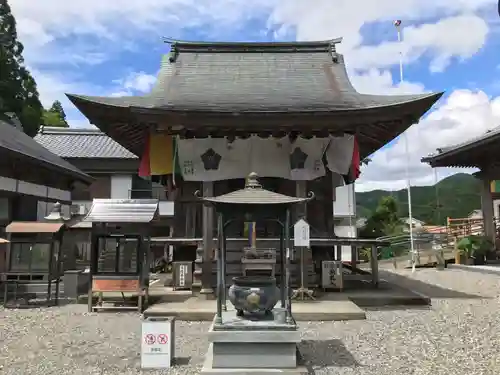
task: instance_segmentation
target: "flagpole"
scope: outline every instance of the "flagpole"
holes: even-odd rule
[[[405,143],[406,165],[407,194],[408,206],[409,229],[410,239],[411,260],[412,264],[412,272],[415,272],[416,268],[416,257],[414,245],[413,228],[412,206],[411,191],[411,185],[409,165],[410,165],[409,145],[408,138],[406,130],[403,134]],[[399,63],[400,77],[400,84],[404,83],[403,68],[403,55],[401,26],[401,22],[402,21],[398,20],[394,22],[397,32],[398,42],[400,49],[399,53],[400,57]]]

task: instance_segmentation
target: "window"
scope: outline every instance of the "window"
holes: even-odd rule
[[[97,273],[126,274],[139,274],[139,263],[138,261],[139,251],[141,244],[139,237],[128,237],[124,236],[118,237],[98,237],[98,248]]]
[[[11,243],[10,270],[12,272],[47,272],[49,268],[50,255],[51,249],[51,243],[34,243],[27,242],[23,243]]]

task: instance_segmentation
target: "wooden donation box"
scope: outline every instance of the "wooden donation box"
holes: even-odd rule
[[[132,279],[128,280],[124,279],[94,279],[92,283],[92,290],[95,292],[137,292],[140,288],[140,283],[138,279]]]

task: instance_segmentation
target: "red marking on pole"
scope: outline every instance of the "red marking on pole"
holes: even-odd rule
[[[164,334],[160,334],[159,336],[158,334],[158,343],[161,344],[167,344],[168,340],[168,335]]]
[[[147,334],[145,337],[145,343],[149,345],[153,345],[154,344],[156,340],[155,339],[155,335],[151,334]]]

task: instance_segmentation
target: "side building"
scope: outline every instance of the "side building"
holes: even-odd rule
[[[4,237],[6,226],[13,221],[34,222],[47,216],[48,211],[39,209],[58,202],[69,207],[72,201],[72,191],[87,188],[93,181],[92,177],[48,150],[23,132],[18,122],[5,116],[0,121],[0,229],[0,237]],[[20,263],[19,267],[24,267],[22,260],[29,256],[30,246],[17,246],[11,249],[11,259],[17,259]],[[6,264],[6,244],[0,244],[0,273],[11,267]]]
[[[166,190],[154,177],[138,177],[139,160],[137,156],[124,148],[99,130],[95,129],[75,128],[43,127],[34,139],[45,148],[92,177],[92,183],[86,186],[81,185],[71,191],[71,196],[62,207],[64,216],[71,218],[70,233],[65,239],[66,254],[71,255],[74,259],[66,261],[65,268],[83,268],[87,266],[90,260],[90,245],[91,223],[80,221],[88,212],[92,204],[92,200],[97,198],[112,199],[128,199],[155,198],[160,200],[159,208],[161,220],[156,223],[153,229],[153,235],[160,238],[168,235],[174,211],[173,202],[168,202]],[[45,202],[38,205],[37,215],[39,219],[45,217],[53,208],[53,202]],[[162,256],[164,250],[161,242],[157,242],[158,246],[153,249],[158,256]]]
[[[483,221],[483,226],[484,234],[496,243],[497,249],[500,248],[499,232],[500,204],[500,170],[499,165],[500,159],[498,151],[500,144],[500,127],[496,127],[480,136],[471,139],[459,144],[443,146],[437,149],[435,153],[421,159],[421,161],[428,164],[433,168],[445,167],[468,168],[476,168],[480,170],[473,175],[481,181],[481,215],[471,215],[470,218]]]

